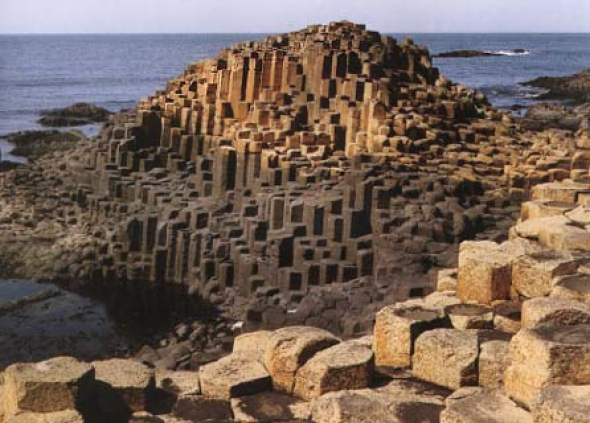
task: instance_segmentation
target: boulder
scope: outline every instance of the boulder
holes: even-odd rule
[[[4,376],[4,413],[6,417],[14,415],[18,412],[49,413],[75,409],[81,404],[89,400],[94,379],[94,369],[89,364],[81,362],[71,357],[58,357],[43,362],[27,364],[14,364],[5,369]]]
[[[252,355],[244,352],[236,352],[217,361],[200,367],[200,376],[201,390],[202,394],[210,398],[229,401],[232,398],[255,394],[272,389],[272,381],[269,373],[261,362],[257,359],[256,355]]]
[[[590,423],[590,385],[580,386],[567,386],[553,385],[543,389],[535,402],[533,413],[535,423]]]
[[[295,374],[299,368],[303,366],[306,362],[318,352],[338,343],[338,339],[330,333],[324,330],[312,327],[294,326],[280,329],[274,332],[270,338],[268,348],[265,354],[264,363],[272,378],[273,384],[276,390],[288,393],[292,393],[295,383]]]
[[[307,400],[310,400],[329,392],[344,390],[349,390],[366,388],[371,380],[374,364],[373,352],[370,347],[354,341],[348,341],[333,346],[319,352],[310,359],[297,371],[293,394]]]
[[[585,323],[590,323],[590,306],[575,300],[555,297],[539,297],[524,302],[522,308],[522,328],[528,329],[543,325],[551,325],[555,326],[570,325]]]
[[[543,326],[532,329],[522,329],[510,342],[509,360],[510,364],[505,373],[505,389],[508,395],[518,402],[528,407],[532,405],[535,397],[545,387],[552,384],[575,385],[590,384],[590,324],[569,326]]]
[[[456,329],[466,330],[467,329],[489,329],[493,328],[494,313],[490,307],[474,304],[461,304],[448,307],[445,309],[445,313],[449,316],[452,326]]]
[[[494,390],[502,390],[504,383],[504,374],[509,363],[509,341],[494,340],[482,343],[478,366],[478,382],[480,386]]]
[[[133,360],[117,359],[109,359],[111,360],[97,361],[93,362],[92,364],[96,372],[96,380],[102,382],[99,386],[99,401],[102,410],[108,413],[117,409],[122,410],[125,408],[132,411],[140,411],[145,410],[148,400],[149,395],[152,394],[155,388],[155,377],[154,370],[141,363]]]
[[[231,399],[231,405],[234,417],[237,422],[252,423],[262,423],[300,421],[309,421],[311,413],[311,404],[286,395],[272,392],[267,392],[254,395]]]
[[[550,295],[553,297],[557,297],[566,298],[579,301],[588,305],[590,305],[590,274],[578,274],[576,275],[571,275],[558,278],[553,282],[553,288]]]
[[[75,410],[65,410],[56,412],[44,413],[24,412],[7,418],[3,423],[84,423],[83,416]]]
[[[200,394],[200,386],[199,373],[192,371],[174,371],[156,370],[155,376],[156,378],[156,387],[177,396],[186,395],[193,395]]]
[[[374,332],[373,350],[375,351],[376,366],[393,367],[410,367],[415,342],[419,335],[428,330],[443,327],[448,324],[443,314],[438,310],[429,309],[418,305],[410,305],[401,303],[384,308],[377,314]]]
[[[550,251],[545,251],[522,256],[513,263],[512,270],[512,282],[515,288],[520,294],[530,298],[549,295],[553,287],[553,279],[558,276],[569,275],[575,273],[579,265],[577,260],[570,254]]]
[[[529,412],[525,411],[507,397],[496,391],[492,390],[485,390],[469,391],[460,399],[462,388],[454,394],[457,398],[449,404],[447,408],[441,414],[441,423],[533,423],[533,420]]]
[[[459,265],[457,287],[457,297],[466,302],[476,302],[482,304],[490,304],[494,301],[508,299],[510,294],[512,263],[515,258],[498,244],[489,241],[469,242],[461,243],[459,253]]]
[[[412,374],[421,379],[451,389],[458,389],[463,386],[477,385],[477,362],[479,354],[478,338],[476,334],[454,329],[436,329],[424,333],[417,338],[414,352]]]

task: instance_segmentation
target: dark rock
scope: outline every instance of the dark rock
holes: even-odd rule
[[[545,76],[530,80],[522,83],[522,85],[544,89],[548,91],[537,98],[541,99],[564,100],[572,100],[577,103],[590,102],[590,69],[585,69],[573,75],[561,77],[551,77]]]
[[[106,109],[93,105],[85,103],[76,103],[74,105],[59,109],[55,109],[42,112],[42,117],[39,121],[40,124],[44,126],[55,127],[63,127],[80,126],[95,123],[105,122],[112,113]]]

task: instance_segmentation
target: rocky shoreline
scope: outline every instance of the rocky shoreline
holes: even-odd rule
[[[78,140],[75,148],[49,152],[29,165],[0,174],[0,271],[3,277],[52,280],[109,291],[115,283],[130,287],[127,302],[142,301],[141,286],[182,291],[177,299],[198,298],[199,304],[187,306],[199,316],[178,325],[162,340],[140,349],[136,362],[112,360],[87,364],[69,358],[9,367],[4,374],[4,412],[6,421],[147,421],[152,422],[221,421],[412,422],[419,416],[429,422],[481,422],[481,415],[494,415],[495,421],[545,422],[553,412],[576,417],[571,398],[583,393],[590,381],[578,372],[587,362],[589,310],[586,295],[590,242],[588,212],[590,185],[590,143],[584,122],[570,130],[533,128],[490,106],[483,95],[445,79],[433,66],[427,49],[407,40],[401,42],[343,21],[232,47],[213,59],[191,64],[184,73],[134,109],[111,117],[97,138]],[[44,383],[45,369],[55,369],[61,394],[27,392],[28,379]],[[571,336],[579,354],[574,366],[560,367]],[[547,352],[555,355],[555,363],[537,359]],[[549,380],[538,376],[556,371],[560,377]],[[103,400],[86,402],[88,391]],[[532,401],[536,394],[546,398],[540,405]],[[59,407],[45,406],[60,396]],[[171,310],[187,307],[174,301]]]

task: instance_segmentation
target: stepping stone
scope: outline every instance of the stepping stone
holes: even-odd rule
[[[275,390],[288,393],[292,393],[295,383],[295,375],[298,369],[317,353],[335,344],[339,343],[339,339],[334,336],[330,333],[324,330],[311,327],[295,326],[280,329],[274,332],[271,337],[269,342],[269,346],[266,352],[264,363],[271,376]]]
[[[528,407],[532,406],[534,398],[540,393],[543,388],[551,384],[576,385],[590,384],[590,324],[569,326],[543,326],[532,329],[523,329],[511,339],[509,356],[510,364],[505,373],[505,389],[507,394],[516,401]]]
[[[551,251],[546,251],[523,256],[515,261],[512,268],[512,282],[515,289],[522,295],[531,298],[549,295],[553,287],[553,280],[555,277],[573,274],[575,273],[579,265],[572,255],[568,253],[562,253]]]
[[[375,361],[377,366],[401,368],[410,366],[415,342],[418,337],[426,331],[448,325],[443,313],[438,310],[428,309],[418,305],[409,305],[400,303],[395,305],[386,307],[377,313],[374,334],[373,348],[375,352]]]
[[[83,417],[76,410],[66,410],[64,411],[46,413],[39,413],[27,412],[10,417],[3,421],[6,423],[84,423]]]
[[[456,329],[466,330],[469,329],[489,329],[493,328],[493,319],[494,315],[492,310],[490,307],[473,304],[459,304],[461,305],[450,306],[445,309],[445,313],[449,316],[452,326]]]
[[[522,328],[528,329],[543,325],[549,325],[558,326],[590,323],[590,306],[580,302],[573,300],[555,297],[539,297],[524,302],[522,308]]]
[[[272,381],[269,373],[261,362],[257,359],[256,355],[252,355],[242,352],[236,352],[217,361],[201,367],[200,372],[201,393],[206,396],[211,398],[229,401],[232,398],[255,394],[272,389]]]
[[[536,401],[533,410],[533,414],[535,423],[590,423],[590,385],[580,386],[567,386],[553,385],[542,390],[539,397]]]
[[[423,334],[416,340],[412,372],[415,377],[451,389],[456,390],[463,386],[477,385],[477,362],[479,353],[478,338],[476,334],[470,332],[452,329],[436,329]]]
[[[254,395],[231,399],[231,405],[234,417],[237,422],[262,423],[298,421],[309,421],[311,413],[311,404],[286,395],[272,392],[267,392]]]
[[[48,413],[76,409],[77,405],[87,400],[90,396],[95,372],[91,365],[79,361],[71,357],[58,357],[43,362],[27,364],[15,364],[8,367],[4,372],[4,412],[6,417],[13,415],[20,411],[38,413]]]
[[[294,391],[295,395],[307,400],[315,398],[329,392],[344,390],[349,390],[366,388],[369,384],[373,373],[374,359],[372,349],[354,341],[348,341],[333,346],[318,353],[297,371]]]
[[[519,407],[507,397],[501,394],[497,391],[480,389],[472,390],[468,389],[465,396],[463,398],[450,401],[448,406],[441,414],[441,423],[533,423],[533,420],[529,412]],[[461,396],[463,389],[460,389],[453,394],[456,398]]]
[[[573,275],[561,277],[554,281],[553,288],[550,295],[553,297],[558,297],[567,298],[579,301],[588,305],[590,305],[590,274],[579,274],[577,275]]]
[[[91,363],[96,370],[96,380],[104,383],[99,386],[101,397],[101,408],[106,412],[110,412],[110,410],[121,409],[125,406],[132,411],[140,411],[145,410],[147,403],[148,397],[153,391],[155,387],[155,379],[154,370],[141,363],[133,360],[117,359],[109,359],[111,360],[98,361]]]

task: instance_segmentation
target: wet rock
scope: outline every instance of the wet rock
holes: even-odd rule
[[[44,126],[55,127],[63,127],[80,126],[92,123],[98,123],[107,121],[112,112],[97,106],[85,103],[77,103],[73,105],[59,109],[55,109],[42,112],[42,117],[39,121],[40,124]]]
[[[538,97],[542,99],[563,99],[572,100],[579,102],[590,101],[590,70],[584,69],[577,73],[570,76],[558,77],[541,77],[522,83],[523,85],[546,89],[548,92]]]

